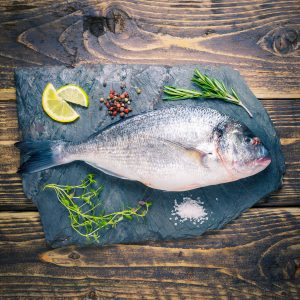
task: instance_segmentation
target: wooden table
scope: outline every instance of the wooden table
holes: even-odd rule
[[[0,298],[83,298],[87,299],[122,298],[205,299],[210,298],[295,299],[300,297],[300,209],[299,205],[300,181],[300,63],[299,56],[300,0],[281,1],[273,0],[220,0],[186,1],[174,0],[66,1],[0,0],[0,11],[0,180]],[[84,249],[72,248],[52,250],[46,245],[37,209],[23,194],[21,179],[16,173],[19,162],[19,154],[12,144],[19,140],[13,73],[15,67],[66,64],[71,66],[81,63],[126,63],[200,63],[227,64],[239,70],[256,96],[260,98],[271,117],[280,136],[286,160],[287,170],[281,190],[260,202],[222,230],[212,231],[196,239],[172,242],[149,243],[144,245],[120,245],[101,249],[89,248]]]

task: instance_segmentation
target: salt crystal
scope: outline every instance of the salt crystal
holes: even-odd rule
[[[197,200],[194,200],[189,197],[184,197],[182,203],[178,204],[176,199],[174,202],[175,203],[174,207],[174,210],[172,210],[172,215],[176,215],[175,220],[180,219],[179,221],[181,222],[186,221],[188,220],[192,222],[196,225],[196,221],[197,222],[201,224],[205,221],[203,220],[208,220],[208,218],[207,213],[202,205],[203,204],[200,200],[200,198],[197,198]],[[177,224],[178,223],[173,224],[176,226]]]

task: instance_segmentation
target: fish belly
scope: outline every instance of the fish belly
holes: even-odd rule
[[[152,188],[169,191],[179,191],[188,190],[203,186],[203,178],[208,171],[207,167],[203,166],[201,160],[189,153],[185,150],[177,146],[160,140],[140,138],[140,139],[131,140],[126,142],[124,140],[110,147],[102,147],[100,153],[92,152],[83,159],[93,166],[110,175],[125,179],[138,181]]]

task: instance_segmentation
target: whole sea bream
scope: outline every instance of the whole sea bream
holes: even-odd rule
[[[219,112],[199,105],[191,106],[176,105],[149,112],[129,118],[124,121],[114,124],[79,143],[63,141],[25,141],[15,144],[29,159],[23,163],[18,172],[23,173],[32,173],[52,167],[77,161],[83,161],[107,174],[128,180],[136,180],[152,188],[168,191],[184,191],[206,186],[219,184],[233,181],[253,175],[265,169],[271,162],[269,152],[261,142],[246,126]]]

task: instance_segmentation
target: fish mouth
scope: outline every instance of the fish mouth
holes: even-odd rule
[[[269,156],[265,157],[262,157],[258,159],[256,159],[256,164],[258,165],[265,166],[265,167],[269,165],[271,162],[271,157]]]
[[[269,151],[262,145],[259,148],[259,158],[256,159],[255,162],[257,165],[265,167],[269,165],[271,162],[271,156]]]

